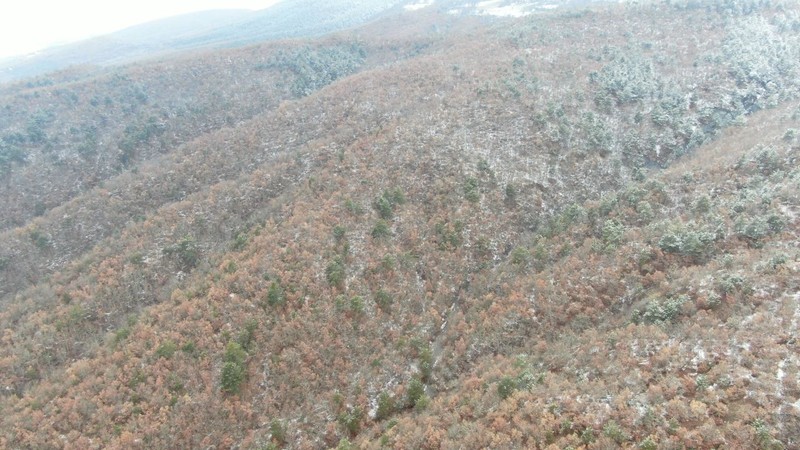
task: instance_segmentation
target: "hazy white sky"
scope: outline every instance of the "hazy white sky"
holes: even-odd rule
[[[114,31],[133,25],[157,19],[195,11],[214,9],[264,9],[280,0],[136,0],[132,1],[92,0],[1,0],[0,5],[0,58],[28,53],[53,45],[73,41]]]

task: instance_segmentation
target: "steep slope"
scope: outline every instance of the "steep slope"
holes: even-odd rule
[[[743,448],[794,448],[800,431],[800,368],[796,341],[800,303],[798,231],[800,200],[796,160],[800,145],[794,131],[800,122],[800,105],[796,103],[754,116],[741,128],[725,133],[719,142],[700,148],[677,169],[630,183],[623,189],[570,208],[549,223],[546,233],[526,241],[492,271],[478,273],[458,300],[456,312],[442,322],[442,354],[434,353],[433,384],[441,387],[430,397],[390,388],[385,415],[359,435],[355,448],[460,448],[528,448],[714,448],[725,444]],[[723,153],[726,161],[708,164]],[[754,142],[740,141],[741,136],[755,137]]]
[[[333,37],[313,46],[294,44],[251,49],[129,69],[110,77],[107,93],[127,100],[131,89],[143,94],[119,106],[113,99],[104,109],[85,100],[98,86],[94,81],[68,85],[67,96],[62,87],[10,94],[7,109],[17,113],[7,125],[3,153],[23,156],[3,160],[5,228],[0,259],[11,262],[2,275],[1,293],[7,294],[62,266],[132,220],[139,220],[158,206],[178,200],[208,185],[238,175],[244,167],[264,160],[266,154],[249,147],[242,154],[231,152],[231,136],[252,135],[252,131],[236,132],[237,123],[263,110],[278,114],[279,101],[309,94],[354,71],[408,57],[413,44],[406,40],[371,51],[350,38]],[[417,33],[416,44],[426,41],[423,20],[407,32]],[[220,129],[213,151],[206,150],[207,139],[190,140],[205,133],[212,137]],[[287,130],[296,133],[287,147],[297,146],[297,135],[304,136],[313,131],[295,127]],[[42,125],[35,120],[44,104],[51,109]],[[272,151],[280,150],[264,135],[265,146]],[[160,95],[149,102],[145,87]],[[138,83],[130,81],[129,73],[141,73]],[[106,115],[119,114],[119,121],[109,121]],[[108,190],[119,192],[116,197],[107,195]],[[79,100],[53,102],[66,97]]]
[[[797,6],[734,13],[721,8],[687,12],[671,6],[619,7],[491,24],[428,10],[391,18],[339,37],[269,49],[268,57],[252,57],[286,99],[140,162],[28,222],[3,232],[0,379],[3,387],[0,445],[12,448],[382,447],[409,448],[633,447],[796,446],[798,362],[796,358],[797,186]],[[230,57],[247,51],[218,53],[207,71],[226,73]],[[364,59],[356,70],[340,71],[341,51]],[[11,162],[9,175],[38,168]]]

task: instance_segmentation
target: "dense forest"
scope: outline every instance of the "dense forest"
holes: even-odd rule
[[[362,25],[315,37],[270,41],[240,48],[210,49],[106,68],[77,67],[0,86],[0,447],[12,449],[200,448],[281,449],[608,449],[788,449],[800,447],[800,164],[800,5],[790,0],[660,0],[542,10],[516,19],[469,14],[445,2],[400,9]]]

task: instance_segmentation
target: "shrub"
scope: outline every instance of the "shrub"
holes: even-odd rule
[[[433,366],[434,361],[431,348],[427,345],[420,349],[419,354],[419,366],[421,378],[422,381],[425,382],[429,381],[432,374]]]
[[[744,278],[736,274],[724,274],[722,279],[719,283],[719,287],[721,291],[725,294],[729,294],[744,288],[745,284]]]
[[[514,207],[517,203],[518,192],[516,187],[510,183],[505,186],[505,191],[504,203],[509,207]]]
[[[738,220],[734,226],[734,228],[738,236],[746,241],[750,247],[759,248],[763,245],[762,239],[773,233],[780,232],[783,227],[783,220],[778,216],[773,214],[766,220],[761,217],[755,217],[750,220],[742,219]]]
[[[345,209],[347,209],[351,214],[356,216],[360,215],[364,213],[364,210],[362,206],[351,199],[347,199],[344,204]]]
[[[173,356],[177,349],[177,345],[171,340],[167,340],[161,344],[157,349],[154,355],[159,358],[164,358],[169,359]]]
[[[379,308],[384,312],[388,312],[390,308],[393,301],[391,295],[382,289],[375,294],[375,301]]]
[[[380,196],[375,203],[375,208],[378,212],[380,217],[387,220],[392,218],[393,214],[393,207],[390,201],[384,196]]]
[[[244,367],[231,361],[223,363],[221,375],[221,388],[224,392],[234,394],[239,392],[242,383],[244,379]]]
[[[330,262],[326,268],[326,278],[329,284],[334,287],[343,288],[344,284],[345,276],[345,268],[341,257],[337,256]]]
[[[710,384],[709,380],[708,379],[705,375],[701,374],[700,374],[695,378],[695,383],[696,391],[700,392],[704,391],[709,388]]]
[[[145,260],[145,256],[141,253],[137,252],[132,255],[128,258],[128,261],[132,264],[137,266],[141,266],[144,264]]]
[[[391,254],[386,254],[382,259],[381,257],[380,267],[381,271],[390,272],[394,270],[397,264],[396,258]]]
[[[780,267],[784,266],[788,261],[788,257],[784,254],[779,254],[771,257],[766,266],[772,270],[776,270]]]
[[[137,124],[128,124],[123,131],[123,137],[117,144],[121,152],[119,160],[123,166],[127,166],[132,162],[136,155],[136,149],[143,146],[153,138],[162,135],[167,130],[167,126],[155,117],[149,117],[145,122]]]
[[[514,265],[521,266],[525,266],[529,263],[530,257],[530,252],[526,249],[522,247],[516,247],[511,254],[511,261]]]
[[[678,227],[663,235],[658,244],[661,249],[665,252],[679,254],[683,256],[691,258],[696,261],[701,261],[708,257],[712,252],[715,241],[721,237],[715,232],[704,230],[694,230],[682,227]]]
[[[336,225],[333,229],[333,235],[336,242],[342,242],[346,237],[346,228],[340,225]]]
[[[339,416],[339,422],[351,436],[357,435],[360,430],[363,416],[363,410],[359,407],[349,407],[346,411]]]
[[[498,394],[500,398],[504,400],[511,396],[517,389],[517,385],[515,380],[511,377],[505,376],[498,382],[497,389]]]
[[[235,273],[238,269],[238,265],[233,261],[229,261],[225,266],[223,270],[225,274],[231,274]]]
[[[618,444],[622,444],[630,439],[630,437],[616,422],[612,420],[605,425],[603,429],[603,433],[608,437]]]
[[[381,392],[377,400],[376,420],[383,420],[387,418],[393,414],[395,410],[395,403],[392,397],[386,392]]]
[[[271,307],[280,307],[284,305],[285,301],[285,295],[284,291],[282,287],[277,281],[273,281],[270,285],[267,295],[267,304]]]
[[[404,204],[406,201],[405,195],[401,189],[396,187],[383,193],[383,197],[388,198],[391,204],[394,209],[396,206]]]
[[[192,341],[188,341],[181,347],[181,351],[189,355],[193,356],[197,354],[197,348],[194,342]]]
[[[758,169],[763,175],[768,176],[777,171],[781,168],[781,162],[776,152],[773,149],[769,148],[763,150],[757,155],[755,159]]]
[[[497,391],[500,398],[504,400],[512,395],[516,390],[527,390],[537,384],[541,384],[544,379],[543,375],[534,375],[529,369],[525,369],[516,377],[505,376],[498,382]]]
[[[784,229],[785,225],[785,220],[781,217],[775,214],[771,214],[767,219],[767,225],[771,233],[780,233]]]
[[[395,209],[406,201],[405,196],[400,188],[393,188],[395,189],[385,191],[375,200],[374,207],[377,211],[382,219],[387,220],[391,219],[393,217]]]
[[[689,300],[685,295],[680,297],[669,299],[665,301],[651,300],[643,311],[636,309],[633,313],[633,319],[634,323],[660,324],[665,324],[673,321],[678,317],[682,304]]]
[[[347,298],[345,294],[340,294],[335,297],[334,302],[334,307],[337,312],[343,312],[347,311],[349,307],[349,303]]]
[[[184,384],[180,377],[174,373],[170,373],[167,378],[167,382],[168,390],[173,393],[181,393],[184,389]]]
[[[199,249],[193,237],[187,235],[184,237],[177,243],[164,249],[163,252],[166,255],[175,257],[182,270],[190,270],[197,266],[199,259]]]
[[[246,246],[248,241],[248,237],[246,233],[240,232],[236,236],[232,244],[232,248],[234,251],[238,251],[242,250]]]
[[[600,216],[607,216],[615,209],[619,202],[618,197],[614,194],[610,194],[602,197],[598,208],[598,212]]]
[[[380,239],[391,235],[391,231],[388,224],[385,220],[381,219],[376,223],[371,232],[371,236],[375,239]]]
[[[425,392],[424,385],[421,380],[417,378],[413,378],[410,382],[406,394],[407,400],[406,402],[409,407],[415,406],[418,401],[423,397]]]
[[[592,428],[585,428],[581,433],[580,437],[581,441],[582,442],[587,445],[588,445],[596,441],[596,439],[594,431]]]
[[[781,441],[773,437],[768,425],[763,420],[759,418],[752,423],[755,433],[755,437],[759,447],[763,450],[783,450],[785,447]]]
[[[465,197],[468,201],[473,202],[477,202],[480,198],[480,193],[478,187],[478,181],[475,177],[470,177],[465,181],[463,189]]]
[[[29,232],[29,237],[35,246],[41,250],[44,250],[52,246],[51,239],[39,231],[35,229]]]
[[[115,331],[112,341],[112,344],[115,346],[121,342],[129,337],[131,331],[129,327],[122,327]]]
[[[132,389],[136,389],[137,386],[147,381],[147,376],[141,369],[137,368],[133,373],[130,378],[127,384],[128,388]]]
[[[642,441],[638,446],[640,450],[657,450],[658,447],[656,443],[652,438],[648,437]]]
[[[576,203],[572,203],[566,208],[561,215],[561,221],[565,223],[566,226],[568,226],[581,222],[586,215],[585,209]]]
[[[250,318],[246,323],[243,329],[238,336],[236,342],[240,345],[243,350],[249,351],[253,342],[254,335],[256,330],[258,326],[258,320]]]
[[[354,450],[355,448],[351,442],[346,438],[342,438],[339,442],[336,448],[336,450]]]
[[[247,353],[238,342],[229,342],[226,348],[226,351],[224,357],[224,361],[228,362],[232,362],[239,365],[244,365],[247,357]]]
[[[655,216],[654,210],[649,202],[643,200],[638,202],[636,206],[636,210],[641,223],[647,223],[651,221]]]
[[[364,303],[363,298],[359,296],[353,296],[350,300],[350,311],[357,315],[363,314],[365,306]]]
[[[286,426],[279,420],[272,420],[270,423],[270,431],[272,440],[280,444],[286,444]]]
[[[693,209],[695,213],[700,214],[705,214],[710,211],[711,205],[710,198],[706,195],[701,195],[693,204]]]
[[[445,223],[437,223],[435,226],[435,232],[439,241],[439,248],[443,250],[454,250],[462,244],[462,233],[465,225],[460,221],[456,221],[454,225],[450,225]]]
[[[525,369],[517,376],[515,381],[517,388],[521,390],[525,390],[530,389],[533,385],[542,384],[544,380],[544,374],[540,374],[536,375],[532,373],[529,369]]]
[[[623,235],[625,230],[624,226],[620,223],[614,220],[606,220],[602,229],[602,237],[605,248],[610,249],[618,247],[622,242]]]
[[[425,409],[429,406],[431,400],[429,396],[428,396],[424,394],[415,402],[414,406],[414,410],[421,411]]]
[[[26,137],[29,142],[37,145],[45,143],[47,139],[47,135],[44,129],[49,119],[46,113],[39,112],[30,119],[26,127],[27,136]]]
[[[221,388],[223,392],[230,393],[238,393],[245,376],[245,364],[247,356],[246,352],[238,342],[230,342],[226,348],[221,374]]]
[[[6,142],[6,138],[0,138],[0,176],[9,171],[10,171],[14,164],[24,164],[27,160],[27,155],[25,151],[12,144]]]

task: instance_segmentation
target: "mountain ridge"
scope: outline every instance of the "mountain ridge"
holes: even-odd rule
[[[249,45],[269,39],[317,36],[369,21],[399,2],[383,0],[362,0],[357,4],[345,1],[327,2],[317,5],[309,1],[284,0],[262,11],[232,10],[217,10],[189,13],[133,26],[107,35],[43,50],[35,54],[0,61],[0,82],[8,82],[66,69],[70,66],[93,65],[106,66],[162,56],[183,51]],[[308,24],[300,28],[302,20]]]
[[[531,1],[527,2],[502,1],[471,3],[442,0],[418,4],[408,0],[370,0],[323,2],[308,0],[284,0],[260,11],[238,10],[214,10],[189,13],[136,25],[105,35],[41,50],[32,54],[0,59],[0,83],[8,83],[49,73],[68,70],[72,67],[95,66],[105,67],[172,55],[185,51],[246,46],[269,40],[315,37],[359,26],[381,17],[397,13],[414,6],[458,15],[505,16],[513,8],[519,8],[517,16],[545,12],[558,8],[572,8],[587,3],[582,0]],[[37,83],[52,82],[45,79]]]

